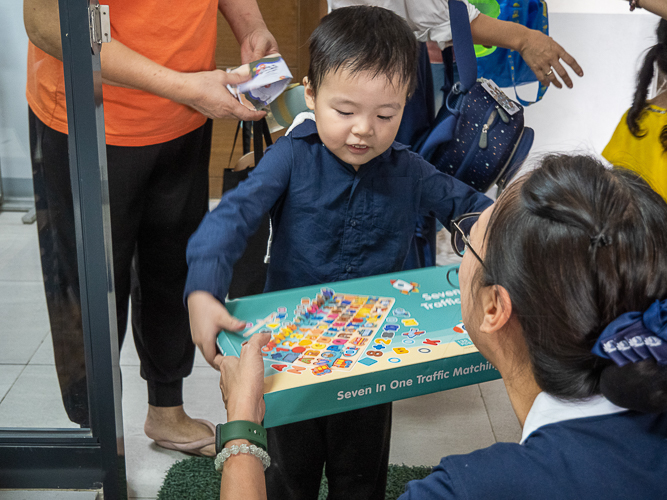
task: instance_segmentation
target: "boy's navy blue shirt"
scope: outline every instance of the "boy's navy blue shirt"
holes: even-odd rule
[[[265,291],[272,291],[387,273],[401,270],[414,234],[418,214],[435,216],[448,228],[450,220],[463,213],[482,211],[492,203],[490,199],[452,177],[440,172],[405,146],[395,142],[388,150],[355,171],[353,167],[341,161],[322,144],[313,120],[307,120],[288,135],[275,142],[249,177],[234,190],[225,194],[217,208],[206,216],[188,244],[187,257],[189,269],[184,297],[197,290],[207,291],[221,301],[225,299],[232,276],[233,265],[244,252],[248,238],[256,232],[264,214],[271,211],[274,235]]]

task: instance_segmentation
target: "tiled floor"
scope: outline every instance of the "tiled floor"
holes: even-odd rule
[[[651,44],[656,18],[643,14],[601,14],[610,0],[552,0],[551,35],[576,57],[586,72],[585,79],[575,78],[574,90],[549,90],[544,102],[527,110],[525,122],[536,130],[533,159],[548,150],[600,152],[631,99],[637,62],[643,50]],[[74,427],[66,417],[60,398],[56,379],[39,263],[36,227],[23,225],[19,213],[0,213],[0,427]],[[520,430],[501,381],[496,381],[395,403],[391,462],[417,465],[436,464],[443,455],[468,452],[501,441],[518,441]],[[145,382],[139,377],[139,364],[131,341],[124,346],[121,357],[126,455],[130,498],[154,499],[167,469],[184,455],[155,447],[143,434],[143,424],[147,407]],[[192,375],[185,382],[186,409],[191,415],[217,422],[226,420],[218,388],[218,375],[198,355]],[[448,245],[447,237],[443,236],[443,249]]]

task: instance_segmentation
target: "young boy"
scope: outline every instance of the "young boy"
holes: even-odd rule
[[[388,10],[376,7],[341,8],[326,16],[310,38],[310,72],[304,82],[308,107],[314,112],[316,121],[307,120],[273,145],[251,175],[237,189],[225,195],[218,207],[206,217],[188,245],[189,274],[185,292],[190,312],[193,339],[211,365],[215,356],[215,338],[220,329],[239,330],[245,325],[229,315],[223,305],[232,275],[232,268],[265,213],[271,211],[274,233],[266,290],[271,291],[375,275],[401,270],[414,234],[417,215],[434,215],[448,226],[451,219],[463,213],[483,211],[492,201],[474,190],[444,174],[394,140],[406,101],[416,84],[417,46],[413,33],[403,19]],[[386,404],[269,429],[269,450],[273,465],[267,470],[267,487],[269,499],[316,499],[325,462],[330,498],[384,499],[391,427],[391,404]]]

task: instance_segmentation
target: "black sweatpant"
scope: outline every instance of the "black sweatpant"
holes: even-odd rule
[[[210,119],[205,125],[181,137],[161,144],[139,147],[107,146],[107,157],[116,306],[119,341],[121,346],[126,332],[129,296],[132,301],[132,324],[135,343],[141,363],[141,376],[148,382],[148,404],[164,407],[182,405],[182,380],[191,372],[195,349],[191,339],[188,316],[182,298],[187,272],[185,253],[188,238],[198,226],[208,207],[208,177],[212,124]],[[57,370],[64,404],[70,419],[84,426],[88,425],[88,408],[82,338],[79,282],[69,165],[67,136],[48,127],[29,110],[30,139],[34,189],[42,267]]]
[[[267,450],[271,458],[271,466],[266,470],[267,494],[269,500],[317,500],[324,466],[329,488],[328,500],[384,500],[387,477],[391,433],[392,405],[389,403],[267,429],[268,437]]]

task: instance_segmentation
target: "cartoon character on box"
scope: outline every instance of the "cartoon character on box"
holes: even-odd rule
[[[461,322],[454,327],[453,326],[453,330],[457,333],[466,333],[467,335],[467,331],[463,323]]]
[[[412,292],[415,293],[419,292],[418,287],[419,287],[418,283],[412,282],[409,283],[401,279],[395,279],[390,280],[393,287],[398,290],[403,294],[407,295]]]

